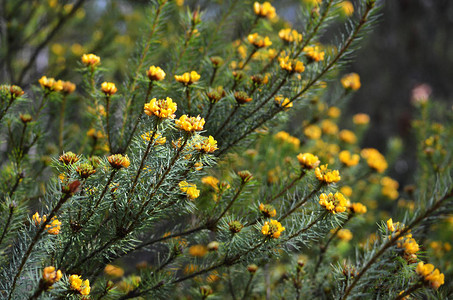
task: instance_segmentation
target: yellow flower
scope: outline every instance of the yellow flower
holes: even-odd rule
[[[400,226],[399,222],[398,222],[394,224],[392,218],[391,218],[387,220],[387,227],[388,231],[393,232],[395,232],[395,230],[399,230],[399,224]]]
[[[285,109],[286,110],[294,106],[292,102],[290,102],[289,98],[285,98],[282,96],[276,96],[275,99],[276,104],[281,107]]]
[[[257,48],[264,48],[269,46],[273,44],[267,36],[265,37],[264,38],[257,33],[253,33],[255,34],[249,34],[247,38],[248,41]]]
[[[82,280],[80,275],[71,275],[69,278],[70,288],[73,290],[78,291],[81,295],[85,296],[89,295],[90,291],[90,286],[89,281],[88,279],[84,281]]]
[[[397,199],[399,195],[398,191],[399,185],[399,183],[391,178],[386,176],[382,178],[380,182],[382,186],[381,193],[385,196],[392,200],[393,200]]]
[[[351,154],[348,150],[344,150],[339,153],[339,158],[341,162],[345,165],[349,167],[357,165],[359,163],[360,157],[358,154]]]
[[[120,267],[109,264],[108,263],[104,269],[104,273],[110,276],[117,277],[122,277],[124,274],[124,270],[121,268]]]
[[[279,64],[282,69],[287,71],[291,73],[301,73],[305,71],[305,67],[303,63],[303,62],[289,58],[289,56],[285,56],[287,57],[283,57],[279,58]]]
[[[157,67],[153,65],[154,66],[150,66],[149,70],[147,71],[147,75],[150,80],[153,81],[159,81],[163,80],[166,76],[166,73],[159,67]]]
[[[176,116],[174,114],[177,109],[177,105],[171,98],[167,97],[164,101],[163,99],[156,100],[156,98],[151,99],[150,102],[145,104],[144,107],[144,112],[149,116],[155,115],[161,119],[169,118],[172,119]]]
[[[337,124],[336,124],[330,120],[323,120],[321,123],[321,127],[323,132],[326,134],[332,135],[336,135],[338,132],[338,128]]]
[[[215,190],[217,191],[219,188],[219,180],[216,178],[212,176],[205,176],[207,177],[203,177],[201,180],[202,183],[210,186]]]
[[[328,195],[324,193],[322,193],[319,197],[319,204],[324,207],[327,210],[334,214],[344,212],[346,211],[347,203],[347,201],[343,194],[336,192],[335,194],[329,193]]]
[[[259,209],[264,216],[268,218],[271,217],[275,217],[276,215],[276,210],[272,205],[268,204],[266,204],[260,203],[259,208]]]
[[[161,136],[160,132],[159,134],[158,132],[154,137],[154,142],[159,145],[162,145],[166,143],[166,137]],[[152,134],[153,136],[153,131],[150,131],[146,132],[141,135],[142,139],[146,142],[148,142],[150,141]]]
[[[338,170],[333,170],[327,169],[328,165],[320,165],[322,166],[316,168],[315,173],[316,176],[319,181],[326,183],[333,183],[338,182],[341,178]]]
[[[271,219],[269,222],[267,220],[262,227],[261,231],[263,235],[273,238],[279,238],[281,234],[285,229],[285,227],[282,227],[281,223],[276,220]]]
[[[385,171],[387,169],[388,165],[386,160],[384,156],[377,150],[373,148],[366,148],[361,150],[361,156],[366,160],[369,167],[376,170],[377,172],[381,173]]]
[[[198,257],[202,257],[206,255],[208,251],[207,247],[203,245],[194,245],[189,248],[189,253],[191,256]]]
[[[344,88],[348,90],[352,90],[354,91],[358,90],[361,86],[360,78],[358,74],[356,73],[351,73],[342,77],[341,82]]]
[[[322,134],[322,131],[320,127],[316,125],[308,125],[304,130],[304,134],[307,138],[316,140],[320,138]]]
[[[42,278],[46,283],[48,285],[52,285],[57,282],[62,278],[62,273],[60,270],[56,270],[55,267],[51,266],[50,266],[43,268]]]
[[[83,64],[87,66],[89,66],[93,67],[99,64],[100,62],[100,57],[97,56],[93,54],[83,54],[82,59],[81,59]]]
[[[346,143],[351,144],[352,144],[356,143],[357,139],[356,135],[352,131],[344,129],[339,132],[339,136],[340,140],[341,140]]]
[[[122,154],[113,154],[115,155],[110,155],[108,158],[108,160],[111,166],[115,169],[128,168],[130,164],[130,161],[127,155],[123,156]]]
[[[191,73],[187,72],[181,75],[176,75],[174,76],[175,80],[186,85],[189,85],[199,81],[199,80],[201,76],[195,71],[194,71],[189,72]]]
[[[349,1],[342,1],[342,2],[338,4],[338,6],[344,15],[348,16],[349,18],[354,12],[354,8],[353,4]]]
[[[70,94],[74,92],[76,88],[76,85],[73,83],[69,81],[63,81],[62,84],[62,92],[65,94]]]
[[[279,37],[284,41],[288,43],[290,43],[294,42],[298,43],[302,41],[302,34],[298,33],[296,30],[292,30],[289,28],[285,29],[283,29],[279,31]]]
[[[351,211],[357,214],[363,214],[367,212],[367,207],[361,203],[353,203],[351,206]]]
[[[297,156],[297,158],[302,168],[307,169],[313,169],[318,167],[320,163],[320,161],[318,157],[310,153],[299,153]]]
[[[189,117],[186,115],[182,115],[175,123],[177,128],[178,128],[187,132],[201,131],[202,130],[205,123],[205,120],[199,116],[195,117]]]
[[[41,217],[37,211],[32,217],[33,220],[36,226],[40,225],[41,223],[46,221],[47,218],[46,215],[44,215]]]
[[[201,141],[196,143],[194,146],[196,150],[206,153],[212,153],[217,150],[218,150],[217,143],[217,141],[211,136],[207,137],[201,137],[202,140]]]
[[[179,187],[181,191],[186,193],[187,197],[192,200],[193,200],[199,197],[200,193],[195,184],[191,184],[185,181],[181,181],[179,184]]]
[[[334,118],[334,119],[338,118],[341,114],[341,112],[340,108],[333,106],[329,108],[327,113],[330,118]]]
[[[53,235],[57,235],[60,233],[61,225],[62,223],[55,217],[53,217],[50,223],[51,224],[47,224],[46,227],[48,233]]]
[[[351,231],[347,229],[340,229],[337,234],[338,238],[344,241],[350,241],[353,237],[353,235]]]
[[[349,186],[344,186],[340,188],[340,192],[346,196],[349,197],[352,195],[352,188]]]
[[[103,82],[101,86],[101,89],[103,93],[107,96],[111,96],[115,94],[117,91],[117,89],[114,83],[110,82]]]
[[[319,46],[307,46],[302,50],[305,52],[305,56],[311,61],[319,62],[320,61],[324,60],[325,53],[323,52],[325,51],[321,51]]]
[[[254,13],[258,16],[264,18],[272,19],[276,17],[276,13],[275,8],[267,1],[262,4],[258,3],[259,2],[254,2],[254,7],[253,5],[254,11]]]
[[[353,123],[357,125],[367,125],[369,123],[370,119],[371,118],[367,115],[368,114],[360,113],[353,116]]]
[[[56,91],[58,92],[63,90],[63,81],[59,80],[57,81],[53,78],[47,78],[46,76],[42,76],[39,80],[41,87],[48,91]]]
[[[434,269],[434,265],[430,264],[426,264],[426,266],[423,262],[419,262],[416,269],[416,273],[422,277],[425,281],[429,283],[429,284],[432,288],[437,289],[442,285],[444,284],[444,274],[439,272],[438,268]]]

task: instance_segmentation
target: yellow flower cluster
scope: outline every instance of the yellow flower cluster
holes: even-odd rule
[[[303,62],[289,58],[289,56],[285,56],[287,57],[283,57],[279,58],[279,64],[282,69],[287,71],[291,73],[301,73],[305,71],[305,67],[303,63]]]
[[[147,71],[147,77],[152,81],[159,81],[163,80],[166,76],[166,73],[159,67],[157,67],[153,65],[154,66],[150,66],[150,67]]]
[[[356,73],[351,73],[342,77],[341,82],[342,86],[346,89],[355,91],[361,88],[360,76]]]
[[[200,193],[200,192],[195,184],[192,184],[185,181],[181,181],[179,184],[179,187],[182,192],[186,193],[187,197],[192,200],[193,200],[199,197]]]
[[[302,50],[304,51],[307,58],[311,61],[319,62],[320,61],[324,60],[325,52],[321,50],[319,46],[307,46]]]
[[[274,138],[277,140],[291,144],[297,149],[300,145],[300,140],[296,137],[292,136],[288,133],[284,131],[280,131],[274,135]]]
[[[211,136],[207,137],[201,137],[202,140],[196,143],[194,146],[195,149],[201,152],[208,153],[212,153],[217,150],[218,150],[217,143],[217,141]]]
[[[285,29],[280,30],[278,36],[279,34],[280,39],[288,43],[297,42],[295,43],[300,43],[302,40],[302,34],[299,33],[295,30],[293,30],[289,28]]]
[[[327,169],[328,165],[326,164],[316,168],[315,173],[316,176],[319,181],[326,183],[333,183],[338,182],[341,178],[341,177],[338,170],[333,170]]]
[[[202,178],[201,181],[203,184],[211,186],[216,192],[219,188],[219,180],[216,178],[212,176],[206,176]]]
[[[353,236],[352,232],[348,229],[340,229],[337,233],[338,238],[344,241],[350,241],[353,237]]]
[[[323,132],[326,134],[332,135],[336,135],[338,132],[338,128],[337,124],[330,120],[323,120],[321,123],[321,127]]]
[[[128,168],[130,164],[130,161],[127,155],[117,154],[113,154],[115,155],[110,155],[107,159],[111,166],[115,169]]]
[[[60,233],[61,225],[62,223],[55,217],[53,217],[50,223],[46,225],[47,232],[50,234],[55,235],[59,234]],[[37,211],[32,217],[33,220],[36,226],[37,226],[46,221],[48,216],[44,215],[41,217]]]
[[[156,133],[154,137],[154,142],[159,145],[162,145],[166,143],[166,137],[162,136],[160,133]],[[145,142],[149,142],[153,134],[153,131],[149,131],[142,134],[141,137]]]
[[[260,203],[259,208],[259,209],[264,216],[268,218],[271,217],[275,217],[276,215],[276,210],[272,205],[268,204],[266,204]]]
[[[360,156],[357,154],[351,154],[348,150],[344,150],[339,153],[339,158],[341,162],[345,165],[349,167],[357,165],[360,159]]]
[[[369,167],[376,170],[377,172],[381,173],[385,171],[387,169],[388,165],[386,160],[384,156],[377,150],[373,148],[366,148],[361,150],[361,156],[366,160]]]
[[[353,4],[349,1],[343,1],[339,3],[338,6],[343,14],[349,17],[354,13],[354,8]]]
[[[414,238],[413,239],[412,234],[408,234],[403,237],[400,237],[398,240],[397,247],[403,249],[406,256],[408,256],[416,254],[420,249],[418,244]]]
[[[265,18],[272,19],[276,17],[276,11],[274,7],[268,2],[267,1],[262,4],[261,4],[258,2],[254,2],[253,8],[254,10],[254,12],[257,16]]]
[[[160,118],[160,119],[164,119],[168,118],[172,119],[176,116],[174,114],[177,109],[177,105],[171,98],[167,97],[166,99],[161,99],[157,100],[156,98],[151,99],[150,102],[145,104],[144,107],[144,113],[150,116],[154,115]]]
[[[318,167],[320,163],[320,161],[318,157],[310,153],[299,153],[297,156],[297,158],[302,168],[307,169],[313,169]]]
[[[62,273],[60,270],[56,270],[55,267],[51,266],[50,266],[43,268],[42,278],[46,285],[49,286],[50,286],[59,281],[62,277]]]
[[[442,285],[444,284],[444,274],[440,272],[437,268],[435,270],[433,264],[426,264],[426,266],[423,262],[419,262],[416,269],[416,273],[421,276],[423,277],[424,281],[428,283],[432,288],[437,289]]]
[[[399,187],[399,183],[395,180],[389,177],[385,176],[380,181],[380,182],[382,186],[381,193],[385,196],[392,200],[398,199],[399,195],[398,189]]]
[[[187,115],[183,115],[179,118],[180,119],[175,121],[176,127],[187,132],[201,131],[202,130],[205,123],[205,120],[199,116],[195,117],[188,117]]]
[[[307,125],[304,130],[304,134],[307,138],[311,139],[316,140],[320,138],[322,134],[322,131],[320,127],[316,125]]]
[[[63,81],[62,92],[67,95],[68,94],[70,94],[74,92],[76,88],[76,85],[73,83],[69,81]]]
[[[340,140],[346,143],[351,144],[355,144],[357,140],[357,139],[356,135],[352,131],[344,129],[339,132],[339,136]]]
[[[369,123],[370,119],[369,115],[362,113],[358,113],[360,114],[355,114],[353,117],[353,123],[357,125],[367,125]]]
[[[58,80],[58,81],[53,78],[47,78],[46,76],[42,76],[39,80],[41,87],[47,91],[54,91],[58,92],[63,90],[63,82],[62,80]]]
[[[186,85],[190,85],[196,82],[198,82],[201,76],[195,71],[194,71],[189,72],[191,73],[187,72],[181,75],[176,75],[174,76],[175,80]]]
[[[114,265],[108,264],[107,264],[104,269],[104,273],[107,275],[114,277],[122,277],[124,274],[124,270],[120,267]]]
[[[281,234],[285,229],[286,228],[282,226],[281,223],[276,220],[271,219],[270,221],[266,221],[262,227],[261,231],[263,235],[273,238],[279,238]]]
[[[267,36],[265,37],[264,38],[257,33],[253,33],[248,35],[247,39],[249,42],[249,43],[253,45],[257,48],[264,48],[269,46],[273,44]]]
[[[69,278],[70,288],[78,292],[82,295],[85,296],[89,295],[91,290],[89,280],[87,279],[83,281],[80,275],[71,275]]]
[[[100,62],[100,57],[93,54],[83,54],[82,58],[81,59],[82,63],[86,66],[90,66],[93,67],[99,64]]]
[[[285,110],[290,108],[293,107],[293,103],[291,102],[290,102],[289,98],[285,98],[282,96],[276,96],[275,99],[276,104],[281,107],[285,109]]]
[[[334,118],[335,119],[339,117],[340,117],[341,113],[341,109],[337,107],[333,106],[328,109],[327,113],[330,118]]]
[[[103,82],[101,85],[101,89],[103,93],[107,96],[111,96],[115,94],[117,91],[117,89],[114,83],[110,82]]]
[[[206,255],[208,251],[207,247],[203,245],[194,245],[189,248],[189,253],[191,256],[198,257],[202,257]]]
[[[352,203],[350,207],[351,211],[352,212],[358,214],[365,214],[367,211],[367,207],[361,203],[357,202],[358,203]]]
[[[319,204],[324,207],[327,210],[334,214],[339,213],[345,212],[347,207],[347,201],[343,194],[336,192],[335,194],[329,193],[328,195],[324,193],[322,193],[319,197]]]

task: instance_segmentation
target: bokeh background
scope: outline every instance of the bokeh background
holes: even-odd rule
[[[442,102],[450,109],[453,101],[453,0],[379,0],[383,5],[380,21],[362,43],[362,48],[344,72],[358,72],[362,79],[362,87],[353,97],[343,112],[347,116],[363,111],[371,116],[371,126],[362,146],[374,147],[385,153],[390,138],[397,137],[402,139],[403,152],[390,171],[390,175],[399,180],[403,185],[410,181],[415,167],[413,153],[414,144],[410,130],[414,110],[411,104],[411,90],[419,84],[428,84],[432,90],[432,98]],[[44,74],[64,80],[71,80],[77,83],[77,67],[82,53],[95,53],[103,58],[103,67],[109,71],[106,79],[118,82],[124,81],[132,55],[137,47],[137,42],[147,31],[145,26],[149,13],[149,2],[144,0],[97,0],[93,1],[79,0],[47,0],[45,11],[34,10],[36,4],[28,5],[26,1],[8,1],[9,5],[15,5],[12,11],[17,12],[0,20],[1,43],[0,54],[0,82],[19,84],[27,89]],[[34,63],[22,79],[18,71],[23,68],[31,54],[55,26],[51,21],[63,11],[68,12],[77,4],[82,4],[72,19],[66,22],[39,52]],[[301,29],[300,13],[293,7],[299,0],[273,0],[279,15],[290,21],[296,29]],[[208,12],[203,17],[213,19],[218,3],[225,0],[176,0],[179,5],[185,4],[194,9],[198,7]],[[179,19],[166,25],[173,28],[176,36],[184,33]],[[231,28],[231,35],[239,34],[246,26],[246,22],[233,24]],[[325,34],[330,35],[339,30],[334,26]],[[170,52],[174,49],[173,45],[167,45]]]

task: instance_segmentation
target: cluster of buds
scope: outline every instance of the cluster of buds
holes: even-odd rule
[[[285,29],[280,30],[278,36],[279,34],[280,39],[287,43],[294,43],[292,42],[300,43],[302,40],[302,34],[299,33],[295,30],[293,30],[289,28]]]
[[[319,204],[324,207],[327,210],[334,214],[338,213],[345,212],[348,204],[346,199],[342,193],[336,192],[335,194],[329,193],[328,195],[324,193],[322,193],[319,197]]]
[[[239,233],[242,229],[244,227],[241,222],[240,222],[236,220],[228,223],[230,232],[234,234]]]
[[[130,164],[130,161],[127,155],[117,154],[113,154],[115,155],[110,155],[107,159],[111,166],[115,169],[128,168]]]
[[[251,78],[252,82],[256,85],[258,86],[266,84],[269,82],[269,78],[268,75],[264,75],[258,74],[256,75],[252,75]]]
[[[276,216],[276,209],[270,204],[266,204],[260,203],[259,208],[259,209],[263,215],[263,216],[267,218],[274,217]]]
[[[306,56],[309,62],[318,62],[324,60],[325,53],[318,47],[320,46],[307,46],[302,50],[305,52],[305,56]]]
[[[66,165],[70,165],[74,164],[79,161],[80,157],[73,153],[74,152],[69,151],[64,153],[59,157],[59,161],[65,164]]]
[[[297,156],[299,163],[303,169],[313,169],[318,167],[320,163],[320,161],[318,157],[310,153],[299,153]]]
[[[83,54],[82,58],[81,59],[82,63],[86,66],[93,68],[99,64],[100,64],[100,57],[93,54]]]
[[[266,221],[262,227],[261,231],[263,235],[267,236],[275,239],[280,237],[281,233],[285,230],[285,226],[284,228],[279,221],[271,219],[270,221]]]
[[[76,167],[76,171],[80,176],[82,179],[86,179],[90,176],[96,172],[92,164],[88,163],[82,163]]]
[[[258,2],[254,2],[253,9],[254,9],[254,13],[259,17],[263,18],[272,19],[276,17],[277,16],[275,8],[268,2],[267,1],[262,4],[261,4]]]
[[[171,98],[167,97],[166,99],[161,99],[157,100],[156,98],[151,99],[150,102],[145,104],[144,107],[144,112],[149,116],[155,115],[156,116],[161,119],[168,119],[166,118],[172,119],[175,117],[174,113],[175,113],[177,109],[177,105]]]
[[[341,78],[341,83],[344,88],[349,91],[349,90],[354,91],[358,90],[361,86],[360,77],[357,73],[351,73],[346,75]]]
[[[91,290],[89,281],[88,279],[84,280],[83,281],[80,275],[72,275],[69,278],[70,289],[77,291],[80,295],[84,296],[88,296],[89,295]]]
[[[4,93],[8,94],[14,99],[19,97],[23,95],[24,93],[24,92],[21,87],[20,87],[16,85],[1,85],[0,87],[0,91],[2,94]]]
[[[63,82],[62,80],[58,80],[58,81],[53,78],[47,78],[46,76],[42,76],[39,80],[39,82],[42,88],[47,92],[51,92],[55,91],[58,92],[63,90]]]
[[[253,175],[247,170],[242,170],[244,171],[238,171],[237,173],[238,175],[241,179],[243,183],[246,183],[253,179]]]
[[[194,184],[189,183],[185,181],[181,181],[179,184],[179,187],[182,192],[186,193],[186,195],[190,200],[194,200],[199,197],[200,193],[200,190],[198,190],[196,185]]]
[[[244,104],[249,102],[253,100],[251,96],[250,98],[247,93],[243,91],[237,91],[234,93],[234,97],[238,104]]]
[[[42,277],[39,283],[39,286],[41,290],[45,291],[49,290],[52,286],[62,278],[62,273],[60,270],[56,270],[54,266],[48,266],[43,269]]]

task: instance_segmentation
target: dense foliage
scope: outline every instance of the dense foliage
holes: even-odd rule
[[[197,1],[197,6],[184,6],[184,1],[156,0],[149,3],[109,1],[33,2],[31,9],[21,1],[4,1],[2,20],[2,77],[6,81],[0,88],[0,183],[0,295],[6,299],[70,298],[117,299],[137,298],[224,299],[352,299],[363,297],[368,299],[424,297],[447,298],[453,291],[451,257],[452,209],[452,109],[433,102],[425,85],[413,91],[413,104],[419,113],[412,125],[417,144],[413,185],[400,188],[397,181],[385,174],[405,146],[397,139],[390,140],[384,151],[361,146],[371,120],[367,114],[349,115],[342,110],[350,96],[361,87],[359,74],[342,71],[375,22],[381,4],[373,0],[315,0],[271,2],[237,1]],[[291,11],[297,16],[292,24],[283,18]],[[93,33],[66,31],[77,26]]]

